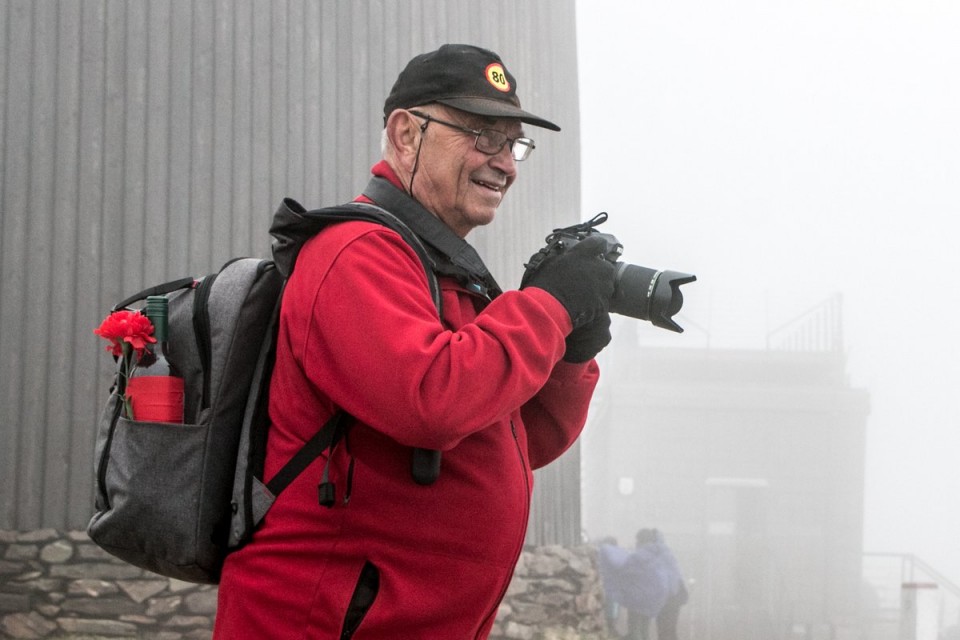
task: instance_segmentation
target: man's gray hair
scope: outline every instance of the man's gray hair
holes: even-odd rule
[[[381,148],[381,156],[385,155],[387,151],[389,143],[386,126],[384,126],[381,135],[380,150]],[[419,110],[429,114],[434,113],[439,105],[436,103],[430,103],[410,108],[412,109]]]

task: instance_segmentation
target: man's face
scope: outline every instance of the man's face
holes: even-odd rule
[[[497,209],[517,175],[517,162],[513,159],[508,142],[496,155],[488,155],[475,149],[476,136],[435,122],[430,122],[423,134],[417,171],[412,182],[412,194],[421,204],[444,222],[460,237],[464,237],[475,227],[489,224],[494,218]],[[470,129],[493,129],[502,132],[512,139],[523,136],[522,122],[515,119],[490,119],[435,104],[417,110]]]

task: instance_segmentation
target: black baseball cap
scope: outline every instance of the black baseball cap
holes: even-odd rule
[[[439,103],[473,114],[498,118],[517,118],[523,122],[560,132],[560,126],[522,109],[516,93],[517,82],[496,53],[476,46],[459,44],[445,44],[435,51],[415,56],[400,73],[384,105],[385,122],[392,111],[433,103]]]

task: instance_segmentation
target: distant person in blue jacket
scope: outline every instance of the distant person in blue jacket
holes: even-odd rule
[[[680,608],[688,601],[688,595],[679,566],[674,556],[663,540],[662,534],[657,529],[641,529],[636,536],[637,547],[631,552],[609,544],[601,544],[599,548],[599,559],[600,571],[607,599],[624,607],[628,610],[627,635],[628,640],[650,640],[650,621],[656,619],[657,640],[677,640],[677,627]]]
[[[619,569],[623,564],[630,552],[619,547],[616,538],[611,536],[601,539],[598,545],[598,558],[599,572],[604,593],[604,611],[607,628],[610,633],[616,637],[620,637],[617,628],[617,622],[619,618],[623,586],[619,574]]]

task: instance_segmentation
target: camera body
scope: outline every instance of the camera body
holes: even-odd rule
[[[614,235],[598,232],[595,227],[607,220],[607,212],[602,212],[587,222],[555,230],[546,239],[546,245],[525,265],[528,273],[536,271],[551,257],[565,252],[587,237],[596,236],[603,239],[604,247],[601,256],[617,267],[614,296],[611,300],[610,312],[649,321],[656,326],[680,333],[684,330],[671,318],[682,308],[683,298],[679,286],[697,280],[695,275],[666,270],[656,270],[619,261],[623,251],[623,246]]]

